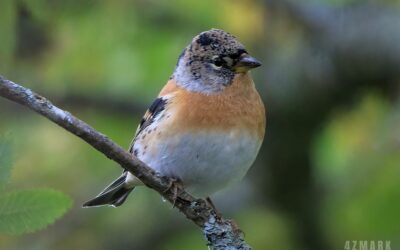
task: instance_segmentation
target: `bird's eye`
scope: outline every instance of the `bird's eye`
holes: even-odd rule
[[[217,58],[213,60],[213,62],[215,66],[220,67],[222,66],[224,62],[223,59]]]

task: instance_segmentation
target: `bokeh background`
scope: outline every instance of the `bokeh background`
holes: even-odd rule
[[[306,0],[302,1],[272,0],[261,1],[251,0],[184,0],[160,1],[152,0],[120,1],[0,0],[0,74],[33,89],[74,114],[122,145],[128,146],[141,116],[173,71],[178,55],[197,33],[212,28],[221,28],[234,34],[248,47],[248,51],[263,62],[263,66],[253,71],[256,84],[268,110],[266,139],[257,160],[241,185],[215,195],[214,200],[225,216],[234,218],[246,234],[246,239],[255,249],[312,250],[342,249],[347,240],[390,240],[392,249],[400,249],[400,105],[399,101],[400,59],[400,5],[398,1],[326,0]],[[63,218],[44,230],[19,236],[0,235],[0,249],[155,249],[162,250],[206,249],[200,230],[187,220],[154,192],[145,188],[137,189],[124,205],[117,209],[110,208],[82,209],[81,204],[98,193],[107,184],[120,174],[120,168],[80,140],[50,122],[20,106],[0,98],[0,133],[13,138],[16,155],[10,188],[52,187],[73,197],[74,205]]]

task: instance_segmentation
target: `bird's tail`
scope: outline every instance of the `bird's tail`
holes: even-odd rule
[[[105,205],[110,205],[116,207],[122,205],[130,193],[134,188],[135,187],[130,187],[128,188],[124,186],[127,175],[127,172],[126,172],[107,187],[99,194],[94,198],[88,201],[83,204],[83,207],[93,207]]]

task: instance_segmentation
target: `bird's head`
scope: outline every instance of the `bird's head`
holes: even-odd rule
[[[235,74],[244,73],[251,69],[262,65],[259,61],[249,55],[243,45],[232,35],[222,30],[216,29],[203,32],[193,38],[192,42],[186,47],[179,58],[174,74],[174,77],[178,84],[191,91],[211,94],[220,92],[227,86],[231,84]]]

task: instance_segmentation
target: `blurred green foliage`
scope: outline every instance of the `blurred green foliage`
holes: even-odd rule
[[[399,166],[400,158],[400,134],[398,128],[400,121],[400,106],[391,107],[384,98],[376,94],[366,93],[352,111],[338,111],[317,141],[315,148],[315,157],[318,182],[323,183],[326,189],[326,193],[322,218],[332,238],[332,244],[338,248],[342,247],[344,241],[351,239],[386,239],[399,240],[400,225],[396,219],[400,210],[400,195],[399,182],[400,170]]]
[[[51,224],[58,218],[62,216],[71,206],[72,202],[70,198],[64,194],[58,191],[47,189],[30,189],[14,191],[5,191],[0,189],[0,233],[11,234],[19,234],[31,232],[42,229]],[[0,137],[0,188],[4,187],[8,181],[10,175],[12,163],[12,154],[11,145],[9,141]]]
[[[12,160],[12,152],[9,140],[2,137],[0,137],[0,191],[2,190],[7,183],[9,179],[11,174]]]

